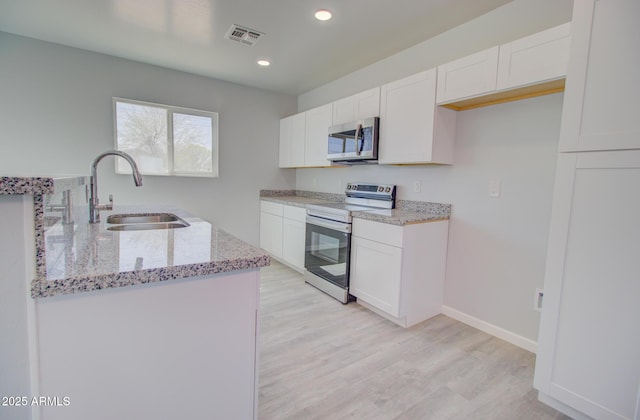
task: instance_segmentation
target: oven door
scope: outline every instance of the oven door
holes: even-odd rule
[[[337,222],[308,215],[306,221],[305,267],[307,271],[347,291],[349,284],[349,257],[351,241],[351,224],[347,223]]]

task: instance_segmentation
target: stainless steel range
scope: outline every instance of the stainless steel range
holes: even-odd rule
[[[395,208],[396,185],[360,183],[348,183],[345,191],[346,197],[344,203],[335,203],[307,206],[305,260],[305,281],[333,297],[343,303],[347,303],[355,299],[349,292],[349,278],[352,212]]]

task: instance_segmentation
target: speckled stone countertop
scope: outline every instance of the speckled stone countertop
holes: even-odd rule
[[[437,221],[448,220],[451,213],[451,205],[449,204],[403,200],[396,200],[396,208],[391,210],[383,209],[378,210],[358,211],[352,213],[352,218],[362,219],[401,226],[418,223],[424,223]],[[345,195],[294,190],[264,190],[260,192],[260,199],[300,207],[304,207],[308,204],[319,204],[344,201]]]
[[[59,190],[69,189],[84,183],[88,178],[83,176],[71,177],[61,177],[57,178],[49,177],[28,177],[0,176],[0,195],[20,195],[29,194],[34,195],[51,194]]]
[[[46,228],[44,235],[45,251],[43,260],[44,270],[38,270],[39,275],[32,283],[32,297],[39,298],[162,281],[264,267],[270,265],[270,258],[267,253],[200,219],[178,209],[145,207],[141,208],[118,207],[112,212],[100,211],[101,220],[100,224],[64,224],[60,222]],[[108,215],[114,213],[145,213],[150,212],[169,212],[175,214],[191,225],[184,228],[129,231],[109,231],[106,222]]]

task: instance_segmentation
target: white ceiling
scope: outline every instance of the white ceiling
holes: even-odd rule
[[[0,0],[0,31],[7,32],[238,83],[284,93],[298,95],[391,55],[481,15],[512,0],[63,0]],[[223,38],[232,24],[242,25],[266,33],[255,46],[248,46]],[[312,15],[319,8],[331,9],[335,17],[327,22],[316,21]],[[268,58],[273,62],[269,68],[256,66],[257,58]]]

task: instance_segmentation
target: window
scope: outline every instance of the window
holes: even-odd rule
[[[218,177],[218,113],[202,111],[118,98],[113,98],[115,122],[115,135],[116,149],[131,154],[143,175],[163,175],[209,177]],[[125,174],[132,172],[129,166],[123,159],[116,159],[116,173]]]

